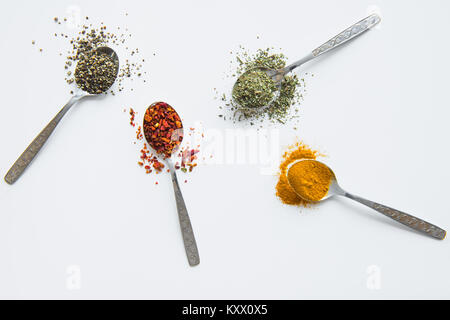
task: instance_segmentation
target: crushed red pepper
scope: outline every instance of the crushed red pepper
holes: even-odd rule
[[[144,144],[144,147],[140,150],[141,154],[140,159],[143,161],[139,161],[138,164],[140,166],[144,166],[144,170],[145,169],[147,174],[151,173],[154,169],[156,173],[162,172],[161,171],[165,168],[164,164],[159,161],[157,157],[152,154],[150,154],[150,150],[147,148],[147,144]],[[143,165],[146,164],[145,166]]]
[[[142,127],[140,126],[139,126],[136,132],[136,138],[137,140],[141,140],[143,137],[142,131]]]
[[[167,168],[165,171],[165,165],[158,158],[155,154],[151,153],[146,143],[143,141],[143,146],[140,151],[140,155],[137,164],[144,169],[147,174],[154,172],[157,173],[164,171],[171,172]],[[196,160],[198,160],[197,153],[199,153],[199,149],[200,145],[197,145],[195,149],[191,149],[188,144],[175,155],[180,160],[175,163],[175,169],[183,171],[185,173],[192,172],[193,168],[197,166]],[[136,141],[142,141],[144,137],[142,126],[138,126],[136,130]],[[137,113],[131,108],[129,109],[130,121],[130,125],[135,128],[135,116]],[[188,135],[191,136],[196,129],[190,126]],[[175,145],[179,145],[182,139],[182,135],[181,138]],[[202,133],[201,138],[205,137]],[[162,157],[166,156],[163,152]],[[182,131],[182,127],[174,130],[181,129]],[[127,112],[125,108],[123,112]],[[144,126],[145,124],[145,118],[144,120]],[[177,120],[181,123],[181,120]],[[179,119],[178,114],[177,117]]]
[[[134,123],[135,117],[136,112],[131,108],[130,109],[129,113],[130,115],[130,125],[134,127],[135,127],[135,121]]]
[[[162,102],[158,102],[153,104],[145,111],[143,128],[145,137],[157,154],[163,155],[164,159],[169,158],[181,142],[183,138],[183,129],[180,117],[172,107],[166,103]]]

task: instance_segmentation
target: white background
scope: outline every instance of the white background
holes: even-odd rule
[[[2,114],[0,118],[0,168],[2,177],[29,143],[69,98],[69,87],[64,81],[64,58],[58,55],[68,42],[54,40],[53,32],[74,32],[54,25],[53,16],[63,17],[72,5],[80,9],[82,15],[111,26],[127,26],[147,63],[148,84],[134,84],[135,91],[104,99],[83,101],[68,113],[37,158],[14,186],[0,182],[0,298],[168,298],[185,299],[414,298],[450,298],[450,240],[437,241],[409,231],[377,213],[345,199],[333,199],[310,210],[284,206],[274,197],[275,175],[261,175],[259,165],[206,165],[199,167],[182,187],[201,253],[201,266],[190,268],[185,257],[169,175],[147,176],[137,165],[138,152],[134,142],[134,133],[122,108],[132,106],[141,113],[154,101],[165,100],[178,109],[187,127],[200,120],[205,128],[232,129],[236,126],[219,118],[213,87],[226,88],[233,84],[223,76],[229,70],[230,52],[241,44],[252,50],[269,46],[281,47],[292,62],[374,10],[381,13],[382,24],[346,46],[302,67],[302,71],[316,74],[308,83],[308,93],[300,108],[301,124],[296,132],[291,126],[279,127],[281,150],[299,138],[328,155],[326,161],[335,171],[344,189],[419,216],[444,228],[449,228],[448,190],[450,154],[448,147],[450,109],[448,99],[450,4],[446,1],[204,1],[10,1],[0,10]],[[81,287],[76,291],[70,286],[72,265],[81,272]],[[378,278],[380,287],[370,284]]]

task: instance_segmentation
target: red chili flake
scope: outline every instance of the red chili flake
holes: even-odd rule
[[[130,126],[131,124],[134,128],[135,125],[134,120],[135,120],[135,116],[136,112],[130,107],[130,112],[129,110],[130,118]]]
[[[170,157],[173,151],[181,142],[183,138],[182,124],[179,116],[171,106],[163,102],[159,102],[151,105],[146,111],[144,118],[144,123],[143,125],[145,138],[156,152],[166,158]]]
[[[139,126],[136,132],[136,138],[137,140],[141,140],[143,137],[142,131],[142,127],[140,126]]]
[[[158,173],[162,171],[163,168],[164,170],[165,165],[157,160],[154,159],[153,162],[153,167]]]

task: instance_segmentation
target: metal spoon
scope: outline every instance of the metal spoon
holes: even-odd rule
[[[346,42],[355,38],[376,25],[382,20],[377,14],[372,14],[348,28],[314,50],[303,58],[283,68],[276,70],[265,68],[254,68],[247,71],[238,78],[233,87],[233,91],[234,93],[234,88],[237,84],[239,79],[245,75],[256,70],[260,70],[266,73],[274,82],[278,89],[269,105],[278,98],[284,76],[296,68],[328,51],[338,47]],[[233,97],[235,103],[239,104],[239,101],[236,101]]]
[[[406,226],[436,239],[443,240],[446,235],[446,231],[436,226],[421,219],[395,209],[365,199],[347,192],[340,187],[336,179],[334,172],[327,166],[323,164],[329,169],[332,175],[332,181],[329,187],[328,193],[319,201],[322,201],[333,196],[343,196],[349,198],[367,206],[400,223]],[[288,168],[287,175],[289,183],[291,184],[289,177],[289,170],[297,163],[303,161],[319,161],[313,160],[300,160],[291,164]],[[299,196],[303,198],[301,194],[296,192]]]
[[[7,173],[4,179],[8,184],[12,184],[16,182],[25,170],[36,156],[50,136],[62,118],[73,105],[83,98],[89,96],[96,96],[96,94],[90,94],[82,90],[77,87],[75,90],[73,95],[68,102],[50,122],[39,134],[16,161]],[[99,47],[95,51],[111,56],[114,62],[117,66],[116,73],[116,78],[119,70],[119,59],[114,50],[108,47]]]
[[[188,260],[190,266],[195,266],[200,263],[200,259],[198,250],[192,226],[177,178],[176,172],[171,158],[167,157],[165,160],[171,173],[171,178],[173,185],[179,220],[181,230],[186,253]],[[176,154],[184,136],[183,127],[182,125],[180,131],[176,133],[177,141],[179,142],[172,151],[172,155]],[[151,133],[147,132],[145,124],[144,127],[144,133],[150,146],[155,149],[152,140],[147,138],[151,136]],[[161,103],[159,102],[152,104],[149,109],[155,105]]]

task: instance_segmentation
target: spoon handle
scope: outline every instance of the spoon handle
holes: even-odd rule
[[[309,54],[303,58],[282,69],[283,75],[289,72],[303,64],[317,57],[322,54],[331,50],[356,37],[360,35],[374,26],[380,22],[381,18],[376,14],[373,14],[360,21],[348,28],[320,46],[315,49]]]
[[[180,226],[181,230],[186,253],[188,260],[190,266],[195,266],[200,263],[200,259],[198,250],[194,234],[189,216],[179,185],[174,167],[170,159],[166,160],[168,162],[172,180],[176,202],[179,219]]]
[[[317,48],[312,51],[312,56],[316,57],[332,49],[337,47],[350,40],[360,35],[374,26],[380,22],[381,18],[376,14],[373,14],[360,21],[348,28]]]
[[[69,101],[50,122],[39,134],[31,143],[16,161],[7,173],[4,179],[8,184],[12,184],[16,182],[41,149],[52,133],[60,121],[67,112],[80,97],[73,96]]]
[[[408,227],[416,230],[427,235],[440,240],[444,239],[446,235],[446,231],[432,224],[413,216],[408,214],[386,206],[379,204],[357,196],[353,195],[349,193],[345,192],[343,195],[369,207],[398,222]]]

